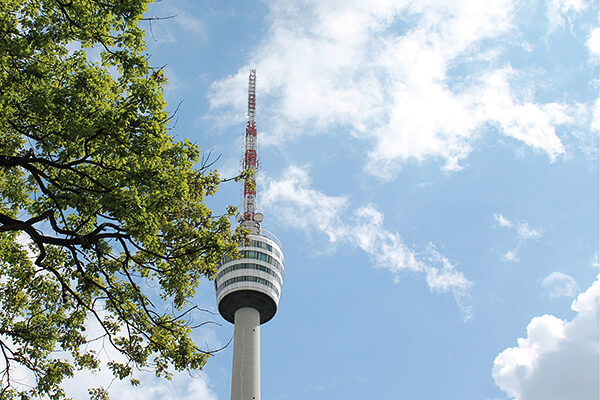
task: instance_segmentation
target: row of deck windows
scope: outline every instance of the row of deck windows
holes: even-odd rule
[[[253,269],[262,271],[274,276],[281,286],[282,282],[281,279],[277,273],[271,269],[265,266],[256,264],[248,263],[239,263],[241,264],[236,264],[228,267],[219,272],[218,279],[219,279],[224,275],[228,273],[236,270],[245,269]]]
[[[283,257],[279,250],[267,243],[255,240],[251,240],[249,246],[253,247],[264,248],[275,253],[278,257],[282,259]]]
[[[270,288],[275,291],[278,297],[279,295],[279,291],[276,286],[272,284],[272,283],[265,279],[252,276],[241,276],[239,277],[232,278],[224,282],[218,287],[217,292],[219,292],[225,287],[237,282],[247,281],[252,282],[256,282],[260,284],[264,285]]]
[[[252,259],[261,260],[266,262],[274,266],[283,274],[283,268],[281,264],[278,260],[271,256],[265,253],[257,251],[251,250],[244,250],[239,252],[242,258],[248,259]],[[223,260],[223,263],[226,263],[232,260],[231,258],[226,256]],[[219,269],[222,264],[221,264],[218,265]]]
[[[275,266],[279,271],[283,271],[282,265],[273,257],[265,253],[257,251],[251,250],[244,250],[239,253],[246,259],[255,259],[264,261],[270,264]]]

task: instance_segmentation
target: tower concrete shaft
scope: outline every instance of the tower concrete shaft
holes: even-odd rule
[[[259,311],[251,307],[244,307],[239,309],[235,313],[234,343],[233,356],[233,367],[231,393],[231,400],[258,400],[261,398],[260,383],[260,315]]]

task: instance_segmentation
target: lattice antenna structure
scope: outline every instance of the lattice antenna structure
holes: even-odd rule
[[[244,170],[248,176],[244,183],[243,206],[243,214],[240,222],[245,222],[246,228],[260,229],[260,223],[263,218],[262,214],[257,213],[256,172],[258,168],[257,141],[257,133],[255,120],[256,106],[256,70],[252,69],[249,74],[248,91],[248,121],[246,126],[244,158],[242,164]]]

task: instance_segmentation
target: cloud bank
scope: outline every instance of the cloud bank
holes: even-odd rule
[[[495,359],[492,372],[496,384],[505,392],[516,400],[595,400],[599,398],[600,378],[599,323],[600,277],[572,303],[571,308],[576,314],[572,320],[567,321],[548,314],[533,318],[527,327],[527,337],[517,339],[517,346],[505,349]]]
[[[263,143],[283,142],[296,136],[308,134],[325,134],[335,128],[368,143],[367,165],[370,172],[381,177],[392,177],[406,162],[439,159],[447,170],[457,170],[468,156],[485,130],[500,133],[545,154],[553,161],[565,153],[565,147],[557,132],[557,126],[577,124],[576,104],[535,101],[536,80],[526,78],[502,56],[506,45],[520,35],[515,23],[515,6],[511,0],[460,0],[348,1],[344,2],[289,0],[270,4],[268,36],[252,51],[252,58],[236,73],[213,84],[209,99],[213,109],[244,110],[244,92],[248,69],[255,66],[258,70],[260,104],[258,112],[262,117]],[[565,13],[576,14],[582,9],[576,2],[555,2],[548,9],[550,23],[559,25]],[[231,118],[231,123],[238,123],[244,116],[237,110]]]

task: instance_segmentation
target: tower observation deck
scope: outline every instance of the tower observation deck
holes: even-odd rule
[[[257,149],[257,133],[254,119],[255,107],[256,71],[251,69],[249,78],[248,93],[248,119],[245,138],[245,151],[242,163],[245,171],[250,173],[244,184],[244,213],[237,216],[241,227],[249,231],[249,240],[238,248],[242,258],[236,259],[225,258],[219,267],[215,281],[216,294],[219,312],[224,319],[234,324],[234,341],[231,400],[257,400],[261,399],[260,390],[260,325],[272,319],[277,310],[282,288],[284,272],[284,259],[279,240],[271,234],[267,235],[262,233],[261,224],[264,215],[257,212],[255,172],[258,166]]]
[[[216,282],[217,301],[220,313],[228,322],[235,323],[234,315],[236,310],[243,307],[252,307],[259,311],[261,324],[267,322],[275,315],[279,302],[283,282],[284,262],[282,251],[275,238],[271,238],[260,234],[249,234],[250,242],[238,248],[243,258],[237,259],[227,259],[219,266]]]

